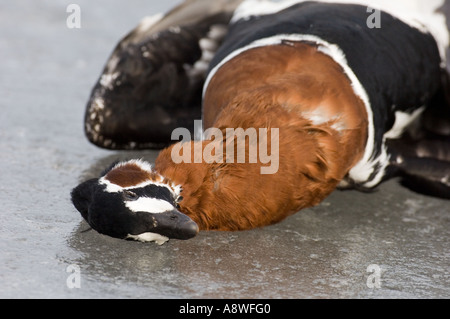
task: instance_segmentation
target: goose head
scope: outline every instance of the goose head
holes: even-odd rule
[[[199,231],[197,224],[186,215],[178,211],[178,203],[182,198],[180,194],[182,190],[180,186],[174,185],[168,180],[153,171],[150,164],[140,160],[125,161],[114,165],[98,178],[91,179],[82,183],[72,190],[71,197],[74,205],[91,227],[99,233],[118,238],[127,239],[132,239],[145,242],[152,241],[162,244],[171,238],[178,239],[188,239],[194,237]]]

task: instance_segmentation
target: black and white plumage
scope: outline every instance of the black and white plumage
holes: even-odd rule
[[[348,182],[369,188],[377,185],[382,180],[388,165],[388,151],[385,145],[386,138],[397,138],[402,134],[408,123],[418,116],[441,87],[441,58],[438,47],[432,34],[423,32],[384,12],[380,12],[380,29],[367,27],[367,7],[359,5],[309,2],[299,3],[272,14],[253,16],[238,20],[230,27],[228,36],[211,63],[213,73],[217,64],[222,65],[233,56],[251,47],[259,46],[258,41],[265,45],[275,44],[284,40],[305,41],[321,44],[325,52],[347,69],[347,73],[354,77],[353,82],[356,94],[365,102],[369,118],[369,134],[364,159],[353,168],[348,177]]]
[[[182,199],[181,193],[182,189],[177,185],[166,182],[163,177],[153,172],[151,167],[148,163],[138,160],[116,163],[102,173],[100,177],[91,179],[81,184],[70,193],[74,205],[91,227],[100,233],[116,238],[137,240],[145,242],[154,241],[161,245],[170,238],[183,239],[188,239],[198,234],[198,226],[187,216],[179,212],[177,208],[178,204]]]
[[[233,59],[250,50],[281,45],[293,46],[297,43],[311,45],[338,64],[351,83],[354,95],[363,101],[367,117],[367,134],[364,154],[341,182],[340,187],[369,190],[390,177],[401,176],[403,185],[420,192],[444,198],[450,198],[450,111],[447,61],[449,38],[446,18],[450,17],[449,0],[432,0],[426,4],[422,1],[378,1],[356,0],[314,1],[288,0],[280,2],[261,0],[212,1],[192,0],[184,3],[164,16],[148,20],[134,30],[118,44],[93,91],[87,107],[85,123],[86,134],[91,142],[101,147],[112,149],[137,149],[162,147],[171,144],[171,134],[174,128],[185,127],[192,131],[194,120],[202,117],[204,128],[210,127],[221,106],[210,103],[202,109],[205,96],[214,97],[216,92],[211,92],[210,85],[217,73]],[[119,190],[108,189],[106,180],[101,178],[81,185],[73,192],[74,203],[88,221],[93,219],[87,215],[81,204],[95,190],[117,197],[117,205],[123,208],[127,188],[137,185],[124,186]],[[367,6],[380,10],[380,29],[367,26],[368,16],[374,11]],[[315,124],[320,125],[333,120],[318,112],[303,116]],[[98,231],[111,234],[111,224],[103,228],[93,221]],[[131,232],[128,228],[113,236],[123,237]],[[142,190],[144,196],[159,199],[154,193],[145,195],[146,190]],[[187,234],[191,236],[195,227],[187,227]]]

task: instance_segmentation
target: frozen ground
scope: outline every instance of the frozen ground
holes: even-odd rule
[[[87,227],[69,201],[70,189],[86,178],[95,175],[117,158],[142,157],[153,160],[157,152],[129,153],[103,151],[89,144],[83,136],[82,125],[85,104],[91,89],[116,42],[145,15],[167,10],[178,2],[173,0],[159,1],[98,1],[76,0],[81,8],[81,29],[67,29],[66,22],[68,1],[3,1],[0,5],[0,150],[0,215],[0,298],[340,298],[450,298],[450,292],[450,202],[418,195],[398,186],[396,181],[385,183],[374,195],[355,192],[336,192],[316,208],[303,211],[279,224],[262,229],[237,233],[203,232],[189,242],[172,240],[162,246],[119,240],[103,236],[93,231],[83,232]]]

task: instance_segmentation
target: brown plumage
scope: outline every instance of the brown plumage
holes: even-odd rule
[[[280,45],[267,46],[248,50],[229,61],[219,69],[210,82],[204,97],[204,128],[214,127],[220,129],[225,139],[226,128],[257,128],[279,128],[279,165],[276,174],[261,174],[261,167],[267,166],[258,159],[257,163],[243,163],[207,163],[204,157],[202,163],[174,163],[171,157],[173,146],[162,151],[156,160],[154,169],[163,176],[183,187],[183,199],[180,203],[180,211],[192,218],[202,230],[243,230],[273,224],[300,210],[317,204],[332,192],[354,164],[362,158],[367,137],[367,115],[362,101],[355,95],[350,82],[340,66],[328,56],[318,51],[316,46],[308,43],[287,42]],[[202,149],[217,141],[189,142],[199,143]],[[270,136],[267,140],[269,152],[272,148]],[[246,144],[246,154],[250,151]]]

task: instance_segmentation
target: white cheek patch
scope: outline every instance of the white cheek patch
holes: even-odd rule
[[[158,213],[162,213],[170,211],[175,209],[175,207],[167,201],[155,198],[141,197],[134,201],[126,201],[124,205],[133,212],[139,212]]]
[[[148,233],[144,233],[137,235],[128,235],[127,238],[132,239],[137,241],[146,242],[150,242],[154,241],[155,242],[159,245],[161,245],[168,241],[170,239],[167,237],[156,233],[146,232]]]

